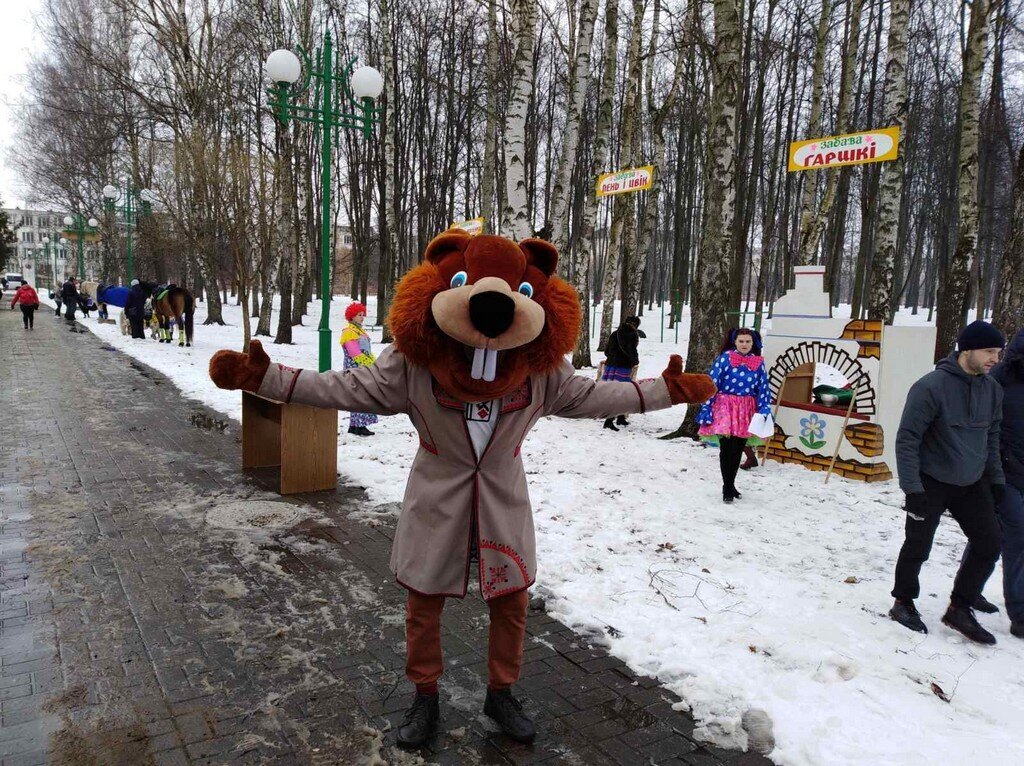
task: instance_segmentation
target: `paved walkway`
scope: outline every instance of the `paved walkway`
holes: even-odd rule
[[[676,699],[649,678],[637,678],[616,660],[541,611],[532,611],[520,692],[541,733],[534,747],[523,747],[500,735],[481,710],[486,680],[486,612],[479,598],[449,602],[445,616],[446,675],[442,682],[442,732],[431,747],[411,756],[393,748],[393,730],[412,694],[404,675],[404,595],[386,568],[393,527],[349,520],[362,497],[354,488],[284,500],[272,492],[272,475],[239,471],[239,426],[180,394],[167,379],[44,309],[31,333],[21,329],[20,312],[0,311],[0,757],[3,766],[114,764],[458,764],[763,764],[759,757],[704,747],[692,738],[693,721],[671,708]]]

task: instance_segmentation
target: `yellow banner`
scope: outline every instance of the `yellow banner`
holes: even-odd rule
[[[649,165],[642,167],[606,173],[599,176],[596,186],[596,193],[597,197],[609,196],[618,194],[643,191],[651,188],[653,181],[654,166]]]
[[[479,217],[453,224],[450,228],[453,229],[461,229],[467,232],[471,235],[475,236],[483,233],[484,229],[484,217]]]
[[[892,127],[863,132],[794,142],[790,143],[788,171],[792,172],[862,164],[895,160],[898,156],[899,142],[899,127]]]

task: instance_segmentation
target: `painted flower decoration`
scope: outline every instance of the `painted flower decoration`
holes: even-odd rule
[[[801,430],[800,440],[804,445],[810,449],[819,449],[825,445],[824,437],[825,435],[826,422],[816,414],[812,414],[800,420]]]

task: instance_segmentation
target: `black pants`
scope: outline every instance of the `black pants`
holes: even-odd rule
[[[35,305],[27,305],[21,304],[20,306],[23,316],[23,324],[26,329],[34,327],[34,316],[37,306]]]
[[[129,316],[128,318],[131,328],[131,337],[137,339],[145,339],[143,319],[140,317]]]
[[[970,607],[993,571],[1000,552],[1001,534],[994,510],[990,488],[983,481],[964,487],[942,483],[926,475],[921,475],[927,497],[927,511],[923,520],[918,520],[907,513],[905,530],[906,536],[898,558],[892,595],[902,601],[914,600],[920,595],[919,575],[922,565],[928,559],[934,536],[944,510],[948,510],[968,538],[969,545],[955,579],[951,599],[952,605],[960,607]]]
[[[68,320],[74,320],[76,315],[76,308],[74,304],[70,302],[65,304],[65,318]]]
[[[62,303],[58,300],[55,305],[55,316],[60,316],[61,314]]]
[[[720,465],[724,489],[735,491],[735,480],[739,470],[744,448],[747,443],[747,439],[742,437],[719,437]]]

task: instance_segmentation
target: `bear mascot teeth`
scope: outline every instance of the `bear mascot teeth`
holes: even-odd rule
[[[514,740],[532,742],[536,729],[510,690],[519,675],[527,615],[528,595],[536,573],[534,527],[520,448],[530,429],[544,416],[598,419],[706,401],[716,390],[708,376],[683,374],[681,357],[673,355],[659,379],[600,383],[576,374],[565,356],[573,350],[581,324],[580,304],[574,289],[555,275],[558,253],[550,243],[537,239],[516,241],[452,230],[438,236],[427,246],[423,263],[408,272],[397,287],[388,321],[395,340],[371,366],[340,372],[316,372],[272,364],[258,341],[252,341],[248,355],[222,349],[210,360],[210,376],[219,388],[246,390],[272,400],[384,415],[407,414],[419,435],[420,448],[413,462],[389,562],[398,582],[407,589],[407,676],[417,691],[398,734],[399,746],[418,747],[436,732],[439,718],[438,681],[442,675],[441,614],[446,597],[465,597],[473,567],[489,611],[488,686],[484,709]]]

